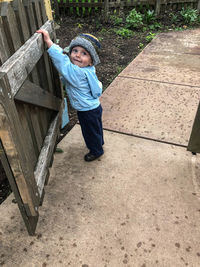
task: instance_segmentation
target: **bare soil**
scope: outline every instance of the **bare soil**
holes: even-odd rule
[[[117,35],[114,28],[118,28],[113,23],[109,22],[103,24],[97,16],[95,17],[84,18],[76,17],[66,17],[61,19],[57,24],[58,28],[56,32],[57,39],[59,40],[59,45],[64,48],[69,45],[70,41],[80,33],[90,33],[96,36],[100,40],[102,47],[99,54],[102,63],[96,67],[97,75],[99,79],[103,84],[104,90],[105,90],[118,74],[138,55],[141,50],[141,43],[144,48],[148,42],[146,38],[152,30],[140,31],[136,31],[132,38],[122,38]],[[7,178],[0,162],[0,204],[4,201],[11,191]],[[166,13],[160,16],[159,21],[162,25],[161,31],[175,30],[179,27],[181,27],[185,24],[179,19],[173,24],[172,24],[168,14]],[[70,121],[66,127],[61,131],[61,135],[59,141],[68,133],[77,122],[77,118],[76,111],[72,109],[68,102],[68,108]],[[200,26],[198,24],[192,26]],[[182,27],[187,29],[187,26]]]

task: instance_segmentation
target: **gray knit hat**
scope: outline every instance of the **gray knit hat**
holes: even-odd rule
[[[72,49],[76,46],[80,46],[84,48],[88,51],[92,58],[93,64],[94,66],[100,63],[100,61],[99,57],[97,53],[97,49],[102,47],[101,46],[99,40],[94,36],[90,34],[83,34],[85,33],[81,34],[71,41],[70,45],[69,46],[69,53],[71,54]]]

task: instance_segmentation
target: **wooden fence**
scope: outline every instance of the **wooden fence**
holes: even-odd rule
[[[138,0],[140,1],[134,0],[53,0],[51,1],[55,14],[55,18],[62,16],[73,14],[84,16],[96,14],[101,14],[106,19],[110,13],[116,12],[117,15],[120,11],[138,7],[143,8],[154,9],[156,14],[160,13],[167,9],[174,10],[179,10],[183,7],[187,7],[189,6],[195,9],[200,10],[200,0]]]
[[[48,57],[41,34],[34,33],[41,27],[47,30],[50,34],[53,40],[55,40],[55,35],[52,21],[48,21],[45,10],[43,0],[15,0],[9,3],[5,2],[0,4],[0,156],[1,162],[8,178],[27,228],[30,235],[34,234],[39,214],[38,208],[42,201],[44,193],[44,186],[48,178],[49,168],[51,164],[54,150],[60,127],[63,102],[62,90],[60,84],[59,75],[51,63]]]

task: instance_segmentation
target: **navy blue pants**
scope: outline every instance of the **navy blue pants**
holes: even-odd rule
[[[87,111],[78,111],[77,113],[81,128],[82,132],[86,145],[89,150],[91,154],[98,156],[102,155],[104,153],[103,148],[104,141],[103,137],[102,116],[102,108],[100,104],[96,109],[91,110]]]

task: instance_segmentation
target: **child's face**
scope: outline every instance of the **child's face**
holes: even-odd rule
[[[75,47],[73,47],[73,48],[70,55],[70,59],[73,64],[79,66],[79,67],[83,67],[92,66],[92,59],[90,55],[83,47],[77,46]]]

